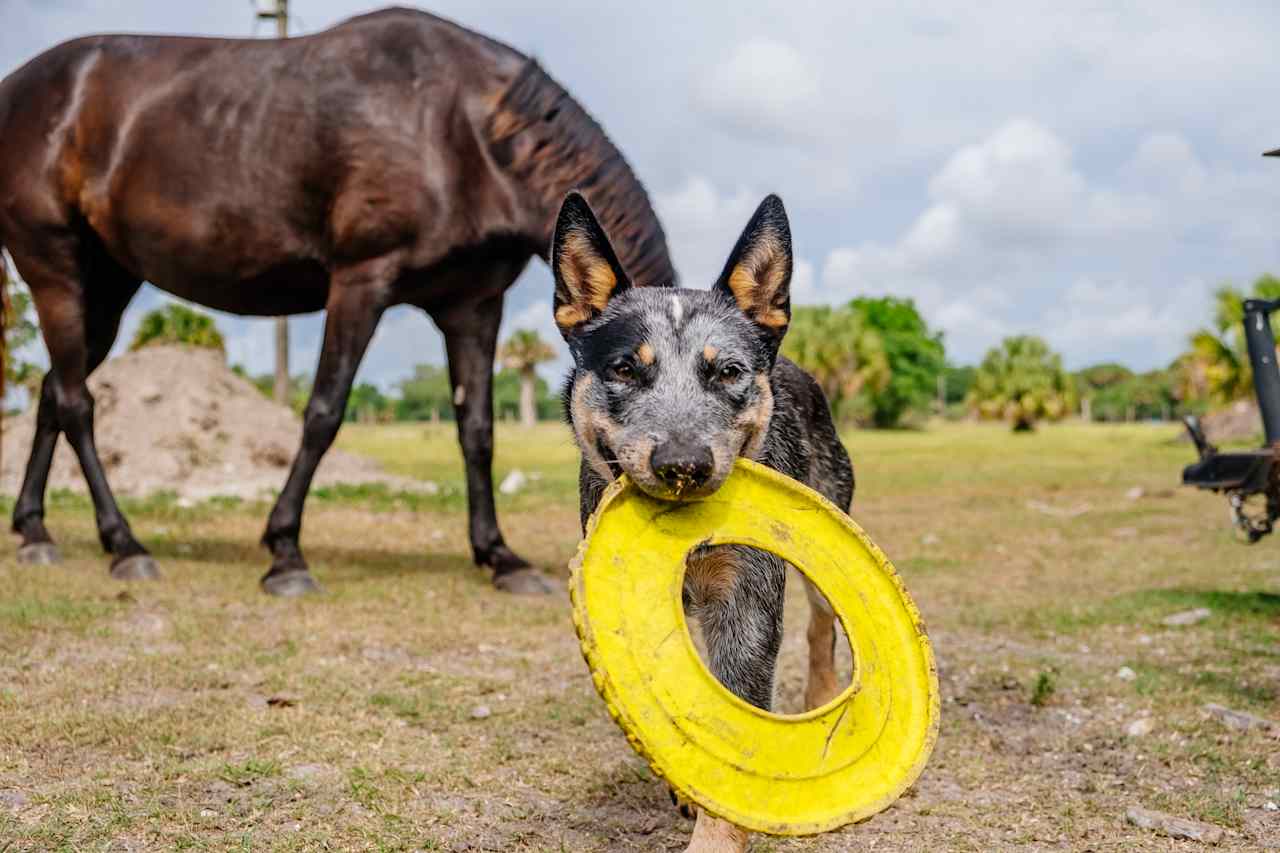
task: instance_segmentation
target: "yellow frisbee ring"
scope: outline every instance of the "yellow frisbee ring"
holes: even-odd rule
[[[935,662],[920,616],[886,556],[848,516],[816,492],[760,464],[739,459],[735,471],[715,494],[703,501],[675,504],[650,498],[623,476],[605,492],[572,565],[571,593],[576,629],[597,689],[633,747],[678,794],[716,816],[753,831],[779,835],[811,835],[871,817],[891,804],[923,771],[937,736],[940,708]],[[854,660],[853,682],[830,703],[801,715],[785,716],[762,711],[729,692],[704,666],[692,642],[681,607],[685,557],[701,544],[740,544],[772,552],[801,570],[827,598],[849,638]]]

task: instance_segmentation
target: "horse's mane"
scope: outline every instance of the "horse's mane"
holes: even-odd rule
[[[506,166],[540,196],[547,210],[555,211],[567,190],[577,189],[583,192],[613,242],[625,269],[637,285],[675,285],[676,276],[667,248],[665,236],[644,187],[603,130],[576,100],[533,60],[529,58],[500,97],[487,125],[490,143],[504,149],[512,159]],[[515,146],[509,143],[522,134],[521,145]]]

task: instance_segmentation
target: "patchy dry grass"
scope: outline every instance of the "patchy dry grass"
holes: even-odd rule
[[[328,594],[303,602],[267,600],[255,588],[266,561],[256,543],[267,508],[228,500],[186,509],[165,496],[128,504],[135,529],[162,559],[163,581],[125,588],[108,579],[84,498],[63,494],[51,501],[50,524],[69,559],[59,567],[0,567],[0,850],[679,850],[689,831],[660,784],[631,752],[591,688],[568,618],[567,595],[531,602],[497,595],[467,557],[460,462],[450,426],[348,427],[341,443],[443,487],[433,497],[354,487],[321,493],[309,508],[303,543]],[[948,426],[925,432],[849,434],[860,481],[854,514],[894,559],[927,618],[941,663],[945,724],[933,762],[911,794],[875,820],[820,839],[757,839],[758,851],[1069,849],[1094,850],[1167,849],[1170,842],[1124,823],[1125,808],[1141,804],[1227,828],[1226,848],[1255,849],[1280,836],[1280,815],[1263,807],[1280,799],[1280,742],[1261,732],[1228,730],[1201,710],[1208,701],[1280,719],[1280,542],[1245,548],[1231,542],[1223,500],[1177,488],[1177,474],[1192,452],[1168,428],[1067,426],[1018,437],[994,428]],[[498,434],[498,477],[515,467],[538,476],[523,493],[499,499],[507,537],[522,553],[561,574],[577,539],[576,457],[563,427],[548,424],[530,433],[509,427]],[[779,689],[782,707],[795,707],[802,680],[803,631],[789,631]],[[1187,628],[1164,628],[1163,616],[1195,607],[1211,608],[1211,618]],[[1150,717],[1151,733],[1131,738],[1127,726]]]

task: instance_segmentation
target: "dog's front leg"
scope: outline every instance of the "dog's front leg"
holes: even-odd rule
[[[726,821],[712,817],[699,809],[693,833],[685,853],[746,853],[749,836],[748,832]]]
[[[712,672],[731,692],[766,711],[772,707],[776,661],[782,637],[782,613],[786,579],[785,564],[769,553],[739,546],[719,546],[696,551],[690,560],[686,577],[688,597],[701,626]],[[728,822],[710,816],[700,810],[687,853],[746,853],[749,833]]]

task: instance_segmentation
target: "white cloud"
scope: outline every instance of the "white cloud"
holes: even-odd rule
[[[1186,333],[1205,318],[1205,284],[1193,275],[1150,277],[1150,261],[1130,262],[1134,249],[1158,255],[1184,232],[1213,227],[1214,216],[1203,191],[1218,182],[1207,175],[1186,139],[1170,134],[1153,134],[1140,141],[1122,176],[1123,187],[1090,182],[1076,165],[1072,150],[1058,135],[1031,120],[1015,119],[1005,123],[981,142],[960,147],[929,182],[931,202],[895,241],[834,248],[827,255],[818,294],[831,303],[859,295],[896,295],[915,299],[929,320],[944,330],[953,356],[972,361],[1004,335],[1020,332],[1040,333],[1065,351],[1070,363],[1097,360],[1101,352],[1139,358],[1148,364],[1168,360],[1184,346]],[[1108,271],[1097,277],[1068,273],[1078,267],[1100,265]],[[1152,178],[1172,172],[1179,178],[1153,191]],[[1176,214],[1166,210],[1172,197],[1178,202]]]
[[[1202,325],[1210,310],[1208,290],[1201,281],[1189,280],[1157,292],[1121,280],[1102,283],[1089,278],[1081,278],[1072,283],[1039,324],[1052,344],[1068,351],[1094,353],[1104,352],[1115,345],[1141,340],[1158,362],[1167,362],[1185,348],[1186,333],[1195,326]]]
[[[790,288],[792,303],[802,304],[815,301],[817,297],[817,283],[814,266],[810,261],[795,258]]]
[[[769,38],[753,38],[739,44],[727,58],[711,68],[696,90],[696,103],[729,130],[752,135],[768,140],[786,140],[807,134],[811,129],[807,118],[820,104],[820,77],[818,71],[801,52],[789,44]]]
[[[688,177],[677,189],[655,195],[655,204],[664,225],[676,267],[681,277],[681,286],[693,289],[708,289],[720,273],[736,241],[765,194],[741,187],[723,195],[703,176]],[[820,293],[814,263],[797,256],[793,262],[791,296],[793,303],[801,304],[820,300]]]
[[[697,289],[709,287],[721,271],[739,235],[764,195],[740,186],[728,194],[720,194],[709,180],[701,176],[692,176],[674,190],[655,193],[654,200],[682,286]]]

